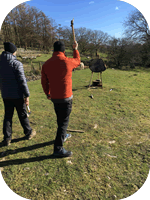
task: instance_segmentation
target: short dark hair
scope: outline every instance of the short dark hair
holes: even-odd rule
[[[56,41],[54,44],[54,52],[57,51],[59,51],[64,52],[65,50],[65,46],[64,42],[60,41]]]

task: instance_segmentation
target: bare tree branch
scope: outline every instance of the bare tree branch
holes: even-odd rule
[[[131,38],[136,41],[139,42],[145,42],[149,40],[150,36],[148,24],[146,20],[140,11],[136,10],[135,11],[131,13],[128,17],[123,23],[123,24],[125,28],[125,30],[124,35],[125,35],[130,38]]]

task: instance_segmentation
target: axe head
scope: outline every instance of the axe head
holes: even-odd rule
[[[72,21],[71,19],[71,27],[73,27],[74,23],[73,25],[74,19],[74,17]]]

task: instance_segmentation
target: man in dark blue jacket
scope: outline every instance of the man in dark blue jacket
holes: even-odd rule
[[[17,49],[15,45],[9,42],[5,42],[4,47],[5,51],[3,51],[0,57],[0,87],[2,98],[3,99],[5,112],[3,124],[3,130],[4,138],[3,143],[8,146],[10,145],[12,137],[12,119],[14,111],[14,108],[16,108],[19,119],[22,126],[24,130],[24,132],[26,139],[32,139],[32,137],[36,135],[36,133],[34,129],[33,131],[29,124],[29,120],[27,116],[26,106],[29,105],[29,95],[30,95],[26,80],[22,63],[16,59],[16,53]]]

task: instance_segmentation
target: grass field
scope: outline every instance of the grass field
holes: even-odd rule
[[[39,80],[34,82],[27,82],[31,93],[30,100],[30,108],[32,112],[30,119],[31,126],[37,131],[36,137],[30,141],[23,140],[23,131],[15,111],[13,121],[13,139],[10,147],[2,147],[1,142],[0,155],[0,165],[4,179],[10,188],[19,195],[28,199],[37,200],[110,200],[114,199],[119,200],[129,196],[136,192],[144,183],[148,175],[150,162],[150,91],[149,70],[123,71],[119,70],[107,69],[103,74],[103,89],[98,88],[89,90],[85,87],[89,84],[91,73],[89,69],[73,71],[73,107],[68,128],[84,130],[84,133],[72,133],[72,137],[64,143],[64,147],[74,153],[72,158],[56,159],[51,156],[53,152],[53,144],[55,137],[57,128],[55,115],[52,102],[46,99]],[[2,126],[4,113],[2,99],[0,99],[0,128]],[[3,140],[2,127],[0,131],[0,140]],[[99,75],[95,74],[93,80],[97,79]],[[91,93],[94,98],[90,98]]]

